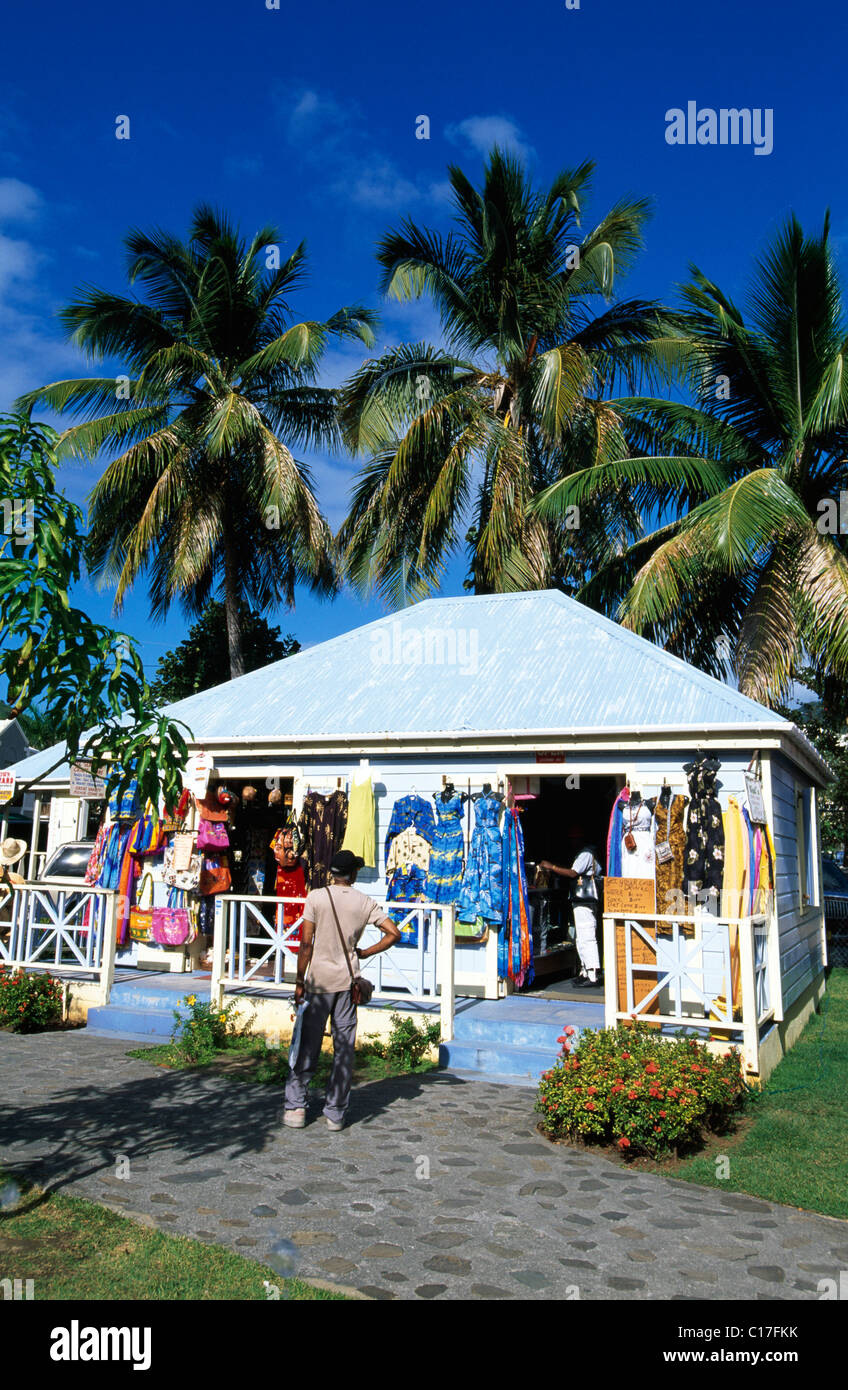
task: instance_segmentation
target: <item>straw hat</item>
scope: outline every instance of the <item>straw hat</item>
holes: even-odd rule
[[[16,863],[23,857],[26,852],[28,847],[26,842],[13,838],[7,838],[0,845],[0,864],[8,867]]]

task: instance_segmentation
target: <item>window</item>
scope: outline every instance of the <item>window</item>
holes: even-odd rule
[[[818,873],[818,849],[814,808],[814,800],[812,787],[796,788],[796,809],[799,907],[802,912],[819,904]]]

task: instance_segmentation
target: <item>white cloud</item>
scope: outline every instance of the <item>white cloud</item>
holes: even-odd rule
[[[523,159],[530,159],[536,151],[522,138],[520,129],[514,121],[506,117],[497,115],[476,115],[445,127],[445,137],[453,143],[465,143],[484,156],[488,155],[495,145]]]
[[[359,173],[340,181],[335,187],[345,189],[357,204],[378,209],[391,210],[421,200],[423,195],[415,184],[400,174],[396,167],[388,160],[380,160],[372,165],[361,168]]]
[[[12,221],[32,221],[39,213],[43,206],[43,199],[38,190],[26,183],[15,178],[0,178],[0,224]]]

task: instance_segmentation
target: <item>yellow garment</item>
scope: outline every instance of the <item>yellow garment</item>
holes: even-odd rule
[[[360,782],[354,780],[350,788],[347,825],[342,847],[363,858],[366,866],[375,868],[375,802],[371,778],[369,775]]]
[[[399,867],[406,874],[411,866],[415,866],[428,873],[431,848],[429,843],[410,827],[393,837],[386,863],[387,876]]]
[[[747,833],[738,801],[731,795],[728,799],[728,810],[723,813],[724,835],[725,835],[721,914],[732,918],[744,915],[745,889],[748,864],[748,846]]]

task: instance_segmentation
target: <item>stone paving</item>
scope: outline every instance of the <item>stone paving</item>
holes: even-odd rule
[[[355,1089],[345,1131],[330,1133],[316,1106],[302,1132],[281,1127],[281,1091],[194,1073],[171,1073],[126,1056],[127,1044],[78,1032],[19,1037],[0,1033],[0,1159],[5,1167],[50,1187],[91,1198],[162,1229],[221,1244],[261,1260],[281,1237],[297,1246],[298,1273],[382,1299],[553,1299],[814,1300],[819,1282],[848,1268],[848,1223],[620,1167],[602,1158],[551,1145],[535,1131],[534,1091],[457,1078],[446,1071],[377,1083]],[[130,1179],[118,1177],[119,1165],[128,1158]]]

